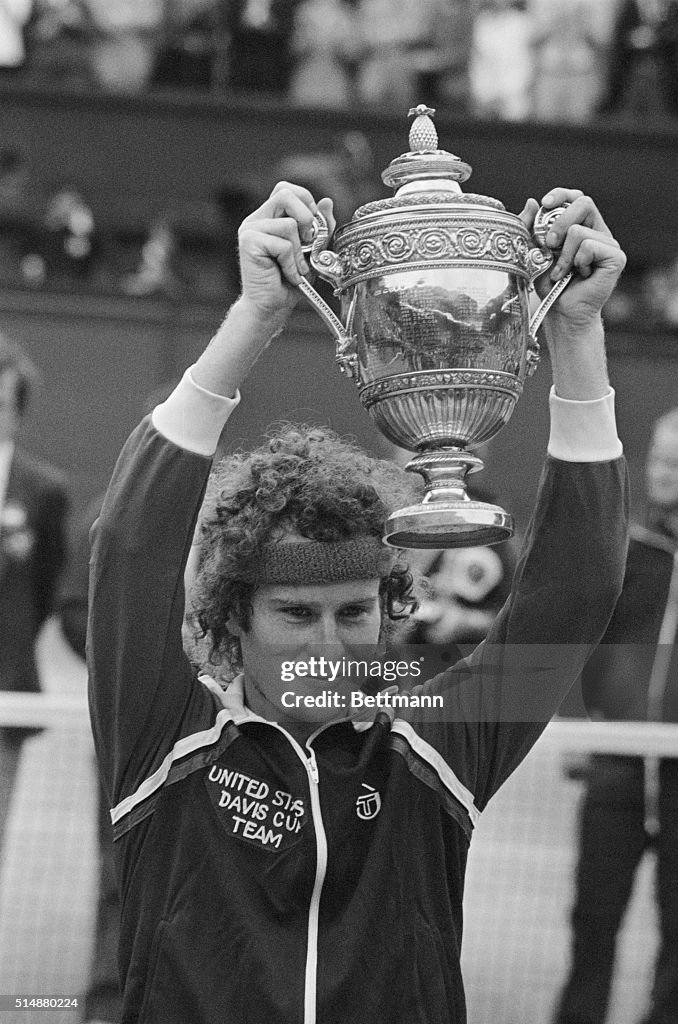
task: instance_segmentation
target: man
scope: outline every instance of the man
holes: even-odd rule
[[[65,561],[67,500],[66,484],[61,473],[21,449],[16,442],[36,378],[35,367],[19,347],[0,335],[0,690],[36,692],[40,689],[35,648],[40,629],[51,610],[58,578]],[[23,740],[33,733],[30,729],[2,728],[0,732],[0,844],[4,833]]]
[[[603,1024],[608,1006],[618,931],[631,894],[636,871],[647,850],[656,851],[656,893],[660,932],[651,1005],[643,1024],[671,1024],[678,1019],[678,760],[596,755],[588,767],[586,792],[582,808],[577,888],[572,915],[572,962],[556,1018],[557,1024]],[[598,719],[678,722],[678,667],[675,660],[676,626],[678,622],[678,408],[656,421],[646,462],[647,517],[645,525],[633,525],[623,590],[603,642],[586,666],[583,678],[583,692],[589,714]]]
[[[470,836],[479,812],[537,739],[607,625],[621,586],[626,539],[624,463],[614,421],[600,314],[625,260],[592,201],[575,190],[556,189],[543,201],[548,208],[568,201],[548,240],[562,250],[550,279],[578,270],[553,312],[549,333],[555,382],[550,452],[540,497],[508,601],[482,644],[467,660],[404,696],[411,706],[397,707],[392,687],[369,709],[350,666],[368,667],[390,623],[410,602],[412,579],[396,554],[380,543],[386,518],[408,485],[394,464],[375,462],[324,430],[287,428],[253,453],[230,457],[214,472],[202,517],[202,550],[194,598],[196,615],[216,661],[242,667],[225,692],[209,677],[194,678],[182,649],[183,574],[218,439],[248,371],[288,318],[307,267],[300,243],[310,238],[317,209],[334,225],[330,201],[283,181],[240,228],[242,293],[211,343],[169,398],[132,435],[121,455],[95,531],[89,628],[90,695],[95,740],[111,801],[123,906],[120,954],[125,1024],[210,1024],[215,1021],[344,1024],[464,1024],[465,1008],[460,966],[463,878]],[[538,206],[530,199],[522,215],[531,226]],[[435,699],[444,711],[418,710]]]
[[[656,117],[659,112],[674,116],[678,111],[678,3],[674,0],[621,0],[617,9],[610,44],[606,93],[599,107],[599,113],[604,116],[624,112],[641,117],[649,114]]]

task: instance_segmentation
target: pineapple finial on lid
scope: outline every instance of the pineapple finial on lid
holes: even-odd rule
[[[424,104],[420,104],[409,110],[408,116],[415,118],[409,133],[409,143],[411,152],[436,152],[438,148],[438,134],[431,119],[435,113],[435,109],[429,107]]]
[[[438,148],[438,135],[431,118],[436,111],[423,103],[409,109],[408,116],[415,118],[409,133],[410,151],[394,158],[382,173],[382,179],[386,185],[398,190],[406,185],[421,182],[420,190],[427,187],[425,183],[436,182],[436,187],[461,192],[458,183],[467,180],[471,173],[471,167],[456,156]],[[449,183],[443,185],[443,180]]]

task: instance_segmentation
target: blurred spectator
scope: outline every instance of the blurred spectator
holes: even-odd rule
[[[26,43],[27,53],[26,72],[30,81],[42,84],[63,84],[76,87],[91,88],[96,84],[91,63],[91,49],[95,28],[85,0],[35,0],[34,10],[26,31]]]
[[[415,0],[361,0],[359,7],[360,17],[360,36],[363,48],[358,75],[358,90],[361,100],[371,105],[389,106],[399,109],[408,108],[414,101],[414,71],[410,54],[411,48],[420,41],[425,28],[425,20],[420,15],[422,5]]]
[[[44,276],[55,278],[67,276],[73,284],[80,282],[90,269],[95,247],[95,225],[92,210],[77,188],[66,185],[55,190],[48,198],[42,222],[43,250],[40,255],[44,262]]]
[[[421,16],[427,20],[426,42],[416,55],[416,102],[424,101],[429,105],[445,104],[454,114],[470,109],[470,58],[472,46],[474,22],[474,0],[429,0],[421,5]]]
[[[291,100],[300,104],[345,107],[358,102],[369,106],[392,107],[402,110],[419,101],[423,89],[429,102],[445,97],[463,104],[468,96],[467,71],[472,18],[470,0],[304,0],[297,8],[292,46],[296,62],[290,89]]]
[[[20,281],[22,274],[22,261],[39,248],[39,211],[44,205],[44,196],[42,188],[37,188],[24,155],[17,149],[7,148],[0,150],[0,244],[2,256],[0,263],[3,281],[15,277]]]
[[[531,100],[530,94],[533,77],[533,63],[531,42],[532,22],[525,0],[479,0],[474,22],[470,72],[471,93],[475,112],[481,116],[510,120],[523,120],[529,115]]]
[[[291,43],[294,65],[289,92],[290,100],[300,105],[347,108],[358,99],[356,79],[362,45],[357,16],[357,0],[303,0],[297,9]]]
[[[91,58],[95,81],[105,89],[117,92],[137,92],[145,88],[150,79],[165,15],[163,0],[85,0],[95,31],[92,44]]]
[[[661,325],[678,328],[678,256],[668,263],[659,267],[652,268],[645,273],[643,281],[643,295],[646,307],[647,316]]]
[[[571,0],[566,5],[560,0],[530,0],[529,9],[532,20],[532,40],[534,67],[534,78],[531,103],[532,114],[541,119],[562,122],[584,122],[590,119],[599,104],[604,83],[607,54],[618,0]]]
[[[51,187],[31,173],[27,161],[19,150],[0,150],[0,246],[2,253],[2,276],[6,281],[14,277],[26,284],[41,285],[47,282],[74,285],[81,283],[90,270],[95,250],[95,225],[92,210],[78,189],[68,183]]]
[[[218,6],[215,0],[171,0],[167,11],[165,31],[156,53],[152,75],[152,84],[206,89],[218,84],[216,66],[220,56],[221,36]]]
[[[96,84],[91,58],[91,50],[96,31],[86,0],[36,0],[34,14],[29,25],[27,35],[28,60],[27,67],[33,81],[44,83],[55,83],[84,88],[93,88]]]
[[[177,256],[178,242],[177,232],[173,224],[173,216],[169,213],[164,213],[154,220],[143,243],[139,263],[135,270],[123,276],[120,283],[122,291],[129,295],[141,296],[162,293],[169,296],[177,296],[183,288],[175,269]]]
[[[360,0],[357,9],[362,50],[357,75],[357,95],[366,104],[392,107],[401,110],[421,101],[453,100],[465,105],[468,92],[467,76],[472,26],[471,0]],[[426,97],[420,94],[422,90],[428,91]]]
[[[419,557],[414,560],[418,570],[426,575],[430,590],[412,615],[416,626],[409,643],[456,644],[477,644],[485,637],[495,617],[508,596],[515,564],[514,542],[508,541],[492,547],[482,546],[427,552],[425,558]],[[474,490],[473,497],[477,501],[480,495]]]
[[[28,35],[29,56],[28,65],[32,78],[47,81],[59,81],[83,87],[97,86],[108,91],[123,92],[137,92],[146,87],[150,78],[165,21],[165,0],[37,0]]]
[[[239,264],[235,256],[238,225],[256,205],[257,197],[254,191],[242,186],[226,184],[217,192],[212,200],[191,203],[186,202],[164,210],[150,225],[137,268],[122,278],[120,285],[126,294],[139,296],[161,294],[175,298],[185,294],[207,299],[239,292]]]
[[[648,115],[662,113],[678,115],[678,0],[622,0],[614,28],[611,48],[609,78],[605,95],[600,107],[600,113],[624,112]]]
[[[33,7],[33,0],[0,0],[0,71],[12,71],[22,67],[25,60],[25,54],[24,29],[31,15]]]
[[[636,870],[647,850],[656,853],[656,896],[659,914],[660,939],[650,1008],[642,1024],[667,1024],[678,1020],[678,760],[597,754],[590,760],[582,809],[575,899],[572,914],[572,961],[554,1024],[602,1024],[606,1016],[614,964],[617,933],[630,898]],[[586,666],[583,678],[583,696],[590,715],[598,719],[678,722],[678,672],[676,640],[678,617],[678,408],[656,421],[646,463],[646,524],[632,527],[624,587],[606,634]]]
[[[36,369],[23,351],[4,337],[0,337],[0,689],[9,691],[36,692],[40,690],[35,647],[41,628],[52,610],[59,576],[64,566],[66,551],[66,521],[68,501],[65,479],[59,471],[30,455],[18,445],[18,435],[31,398],[37,374]],[[36,730],[4,727],[0,731],[0,844],[4,834],[23,742]]]
[[[293,67],[292,40],[295,12],[300,0],[220,0],[230,41],[229,46],[227,85],[233,89],[287,95]]]

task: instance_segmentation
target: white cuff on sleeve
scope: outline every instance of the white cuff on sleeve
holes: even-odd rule
[[[212,456],[216,450],[223,427],[240,401],[240,393],[236,392],[234,399],[212,393],[194,382],[190,367],[171,395],[152,412],[152,423],[164,437],[179,447],[206,456]]]
[[[550,434],[548,446],[548,454],[561,461],[582,462],[609,461],[622,456],[623,448],[617,434],[614,403],[615,391],[611,388],[606,396],[596,400],[578,401],[560,398],[552,386],[549,398],[550,418]]]

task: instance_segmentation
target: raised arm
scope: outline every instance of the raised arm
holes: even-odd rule
[[[614,396],[608,381],[601,311],[626,261],[592,201],[577,191],[556,189],[542,201],[546,207],[570,202],[547,242],[562,251],[549,279],[538,284],[541,295],[572,268],[576,273],[545,323],[553,374],[550,399],[551,431],[537,505],[527,533],[509,599],[493,625],[486,640],[463,665],[431,682],[431,689],[444,695],[444,711],[420,726],[423,735],[440,751],[482,807],[524,756],[556,710],[606,628],[622,586],[627,542],[627,485],[625,465],[614,419]],[[532,200],[523,213],[529,227],[538,205]]]
[[[282,182],[277,185],[266,202],[242,223],[239,234],[241,264],[242,294],[208,347],[192,368],[193,380],[208,391],[225,396],[234,396],[254,364],[271,340],[284,326],[288,316],[299,296],[298,285],[309,269],[302,251],[302,242],[311,240],[314,216],[319,208],[328,221],[330,233],[334,228],[331,199],[322,199],[318,204],[305,188]]]
[[[140,424],[121,453],[98,520],[94,527],[90,585],[89,637],[90,701],[96,747],[113,806],[138,792],[141,782],[182,756],[213,726],[216,704],[209,690],[197,682],[183,650],[184,570],[212,461],[223,426],[238,400],[238,388],[273,336],[281,330],[297,297],[296,285],[305,269],[299,233],[310,232],[316,205],[307,190],[280,184],[266,203],[242,225],[240,244],[243,290],[212,341],[169,399]],[[331,202],[325,199],[321,205],[332,226]]]

